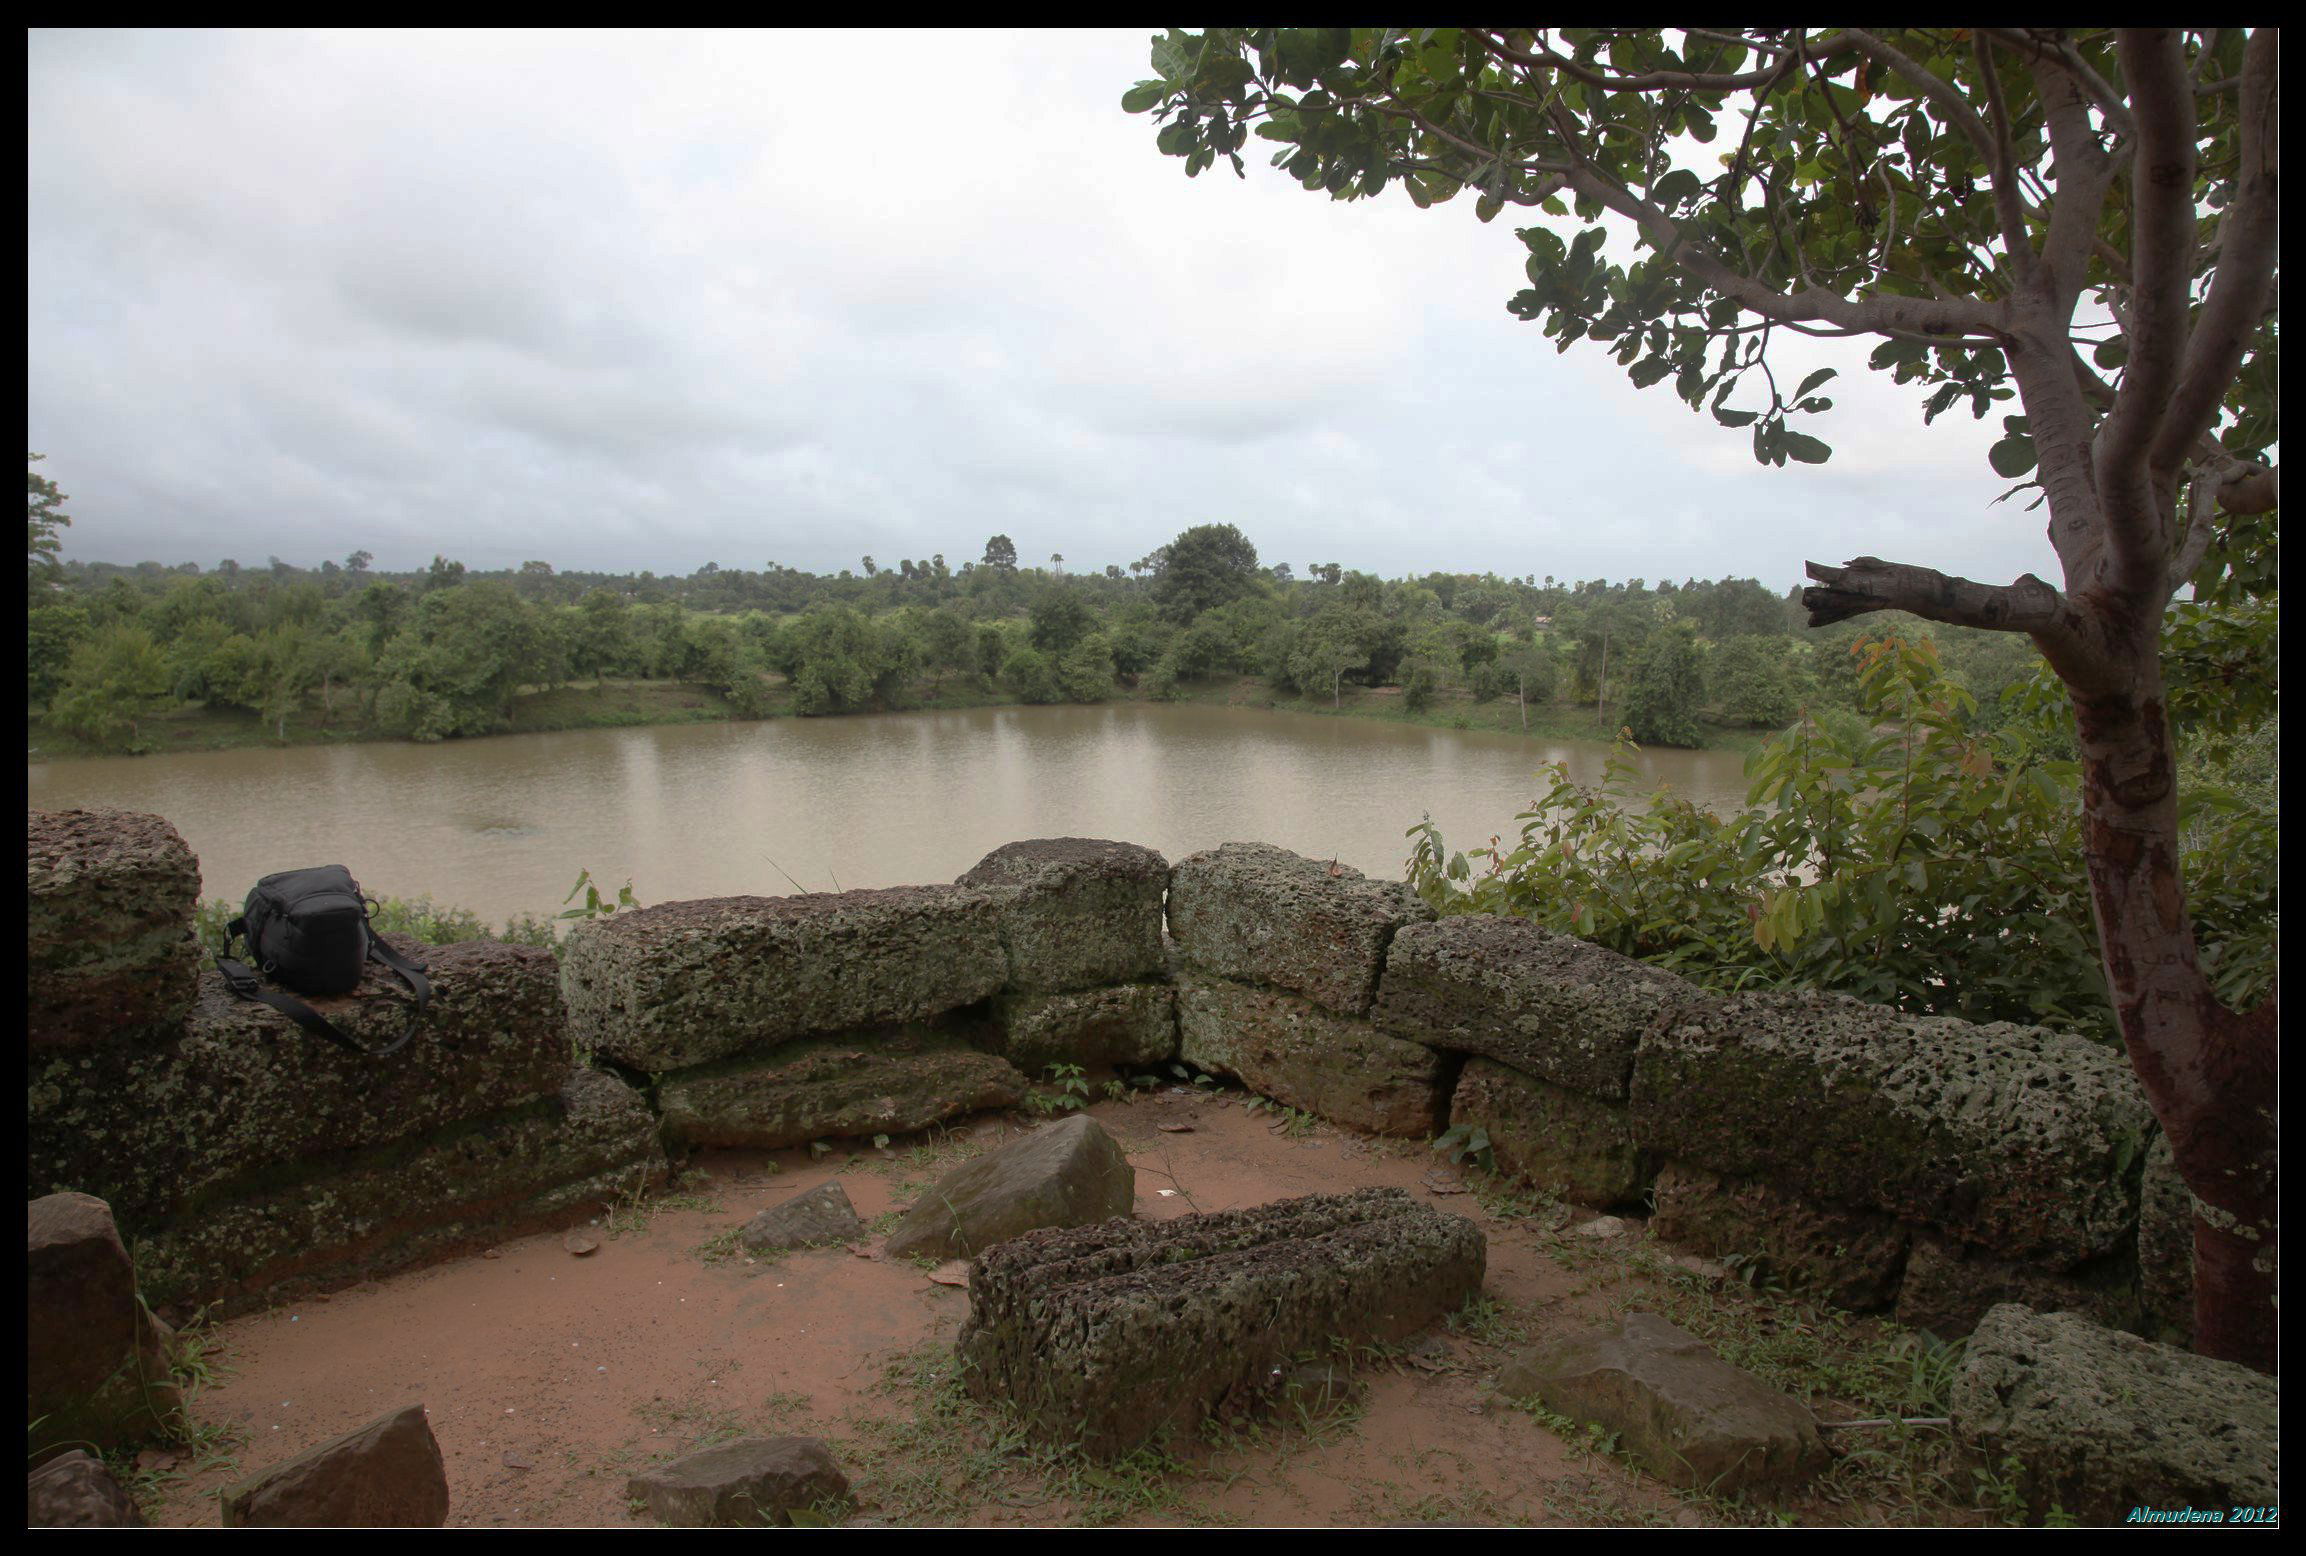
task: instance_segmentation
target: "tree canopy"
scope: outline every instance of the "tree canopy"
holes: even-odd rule
[[[1195,176],[1223,156],[1239,175],[1251,135],[1279,145],[1272,161],[1309,190],[1356,200],[1397,185],[1421,208],[1467,194],[1482,222],[1517,206],[1529,285],[1506,304],[1563,348],[1593,341],[1644,387],[1669,381],[1689,407],[1748,434],[1763,464],[1824,463],[1831,368],[1780,373],[1795,337],[1874,338],[1870,367],[1922,393],[1925,422],[1963,403],[1979,418],[2007,406],[1990,463],[2045,505],[2062,581],[1979,582],[1870,556],[1808,567],[1813,627],[1884,609],[2029,636],[2065,687],[2082,745],[2082,846],[2110,993],[2131,1058],[2197,1206],[2197,1343],[2213,1354],[2274,1366],[2274,1000],[2242,1013],[2217,999],[2184,907],[2171,698],[2161,651],[2172,599],[2190,586],[2215,604],[2268,595],[2277,488],[2279,41],[2276,29],[1386,28],[1169,30],[1121,107],[1159,119],[1158,147]],[[2271,612],[2179,616],[2225,644],[2229,663],[2270,657]]]

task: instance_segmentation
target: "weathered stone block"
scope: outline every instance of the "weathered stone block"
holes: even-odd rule
[[[2190,1345],[2194,1329],[2194,1290],[2195,1274],[2193,1204],[2191,1193],[2178,1173],[2168,1135],[2158,1135],[2148,1153],[2142,1182],[2137,1247],[2142,1325],[2150,1337],[2181,1346]]]
[[[1039,1077],[1053,1064],[1078,1064],[1088,1076],[1100,1076],[1116,1068],[1146,1068],[1175,1058],[1178,1046],[1174,991],[1168,984],[1142,983],[1054,994],[1002,995],[993,1001],[990,1046],[1028,1076]]]
[[[1896,1321],[1908,1328],[1926,1330],[1948,1341],[1968,1335],[1992,1308],[2014,1302],[2039,1311],[2072,1311],[2108,1327],[2134,1329],[2140,1325],[2136,1265],[2127,1249],[2059,1274],[2028,1266],[1951,1240],[1924,1236],[1914,1239],[1895,1307]]]
[[[1499,1392],[1510,1398],[1537,1398],[1550,1410],[1613,1431],[1623,1450],[1670,1484],[1726,1494],[1755,1483],[1800,1480],[1823,1466],[1825,1455],[1813,1416],[1802,1404],[1723,1361],[1696,1337],[1654,1314],[1632,1312],[1618,1328],[1579,1335],[1526,1351],[1500,1373]]]
[[[1970,1337],[1950,1405],[1956,1435],[1997,1464],[2014,1457],[2020,1467],[2020,1486],[2037,1516],[2054,1503],[2085,1524],[2123,1524],[2134,1509],[2278,1509],[2278,1380],[2246,1368],[2103,1328],[2074,1314],[2041,1314],[2013,1303],[1989,1311]]]
[[[2139,1180],[2154,1121],[2123,1058],[2078,1036],[2034,1027],[1915,1017],[1830,994],[1774,991],[1691,1005],[1644,1037],[1636,1062],[1632,1104],[1643,1143],[1662,1154],[1721,1172],[1762,1180],[1824,1205],[1874,1208],[2047,1268],[2069,1267],[2131,1242],[2136,1224]]]
[[[188,1019],[167,1039],[116,1040],[63,1051],[36,1052],[27,1066],[28,1184],[100,1193],[130,1227],[148,1224],[223,1182],[321,1154],[381,1144],[557,1094],[571,1066],[551,951],[482,941],[432,948],[395,934],[386,942],[427,966],[434,994],[415,1039],[388,1060],[363,1057],[310,1034],[270,1006],[231,997],[213,966],[199,975],[199,998]],[[359,1042],[386,1043],[404,1030],[410,997],[398,980],[372,962],[354,992],[309,1004]]]
[[[442,1527],[451,1505],[444,1460],[421,1405],[410,1404],[234,1484],[220,1494],[223,1527],[355,1528],[360,1527]]]
[[[793,1512],[845,1498],[850,1484],[821,1440],[809,1437],[747,1437],[701,1449],[628,1479],[627,1496],[644,1502],[659,1523],[673,1527],[788,1526]]]
[[[221,1316],[233,1316],[273,1298],[324,1290],[584,1218],[669,1176],[656,1122],[640,1095],[608,1074],[577,1069],[556,1096],[480,1120],[462,1122],[413,1139],[337,1155],[226,1186],[199,1208],[139,1240],[138,1261],[146,1295],[154,1304],[219,1301]]]
[[[29,1451],[43,1458],[57,1445],[79,1443],[107,1449],[168,1435],[184,1426],[182,1396],[171,1376],[164,1329],[139,1305],[135,1272],[106,1203],[83,1193],[57,1193],[27,1202],[27,1423]]]
[[[958,879],[957,885],[988,891],[998,905],[999,935],[1009,959],[1008,989],[1017,993],[1044,993],[1091,988],[1155,977],[1160,972],[1163,900],[1168,878],[1168,862],[1156,851],[1128,843],[1060,837],[1014,842],[997,849]]]
[[[76,1448],[46,1462],[28,1474],[27,1528],[144,1528],[144,1521],[133,1501],[112,1476],[105,1463],[84,1451]]]
[[[910,1133],[960,1114],[1016,1104],[1027,1094],[1027,1081],[1006,1060],[974,1049],[955,1033],[910,1027],[861,1031],[779,1045],[664,1077],[656,1091],[667,1140],[678,1146],[703,1145],[779,1149],[819,1139]]]
[[[1017,1235],[1040,1228],[1081,1226],[1133,1213],[1135,1174],[1119,1144],[1088,1115],[1077,1114],[1042,1127],[992,1153],[958,1167],[938,1181],[891,1234],[883,1250],[891,1257],[967,1258]]]
[[[1239,1079],[1253,1090],[1336,1123],[1376,1133],[1427,1139],[1441,1131],[1447,1110],[1454,1063],[1438,1051],[1385,1035],[1366,1022],[1339,1016],[1297,996],[1190,973],[1177,989],[1180,1056],[1200,1068]]]
[[[1368,1015],[1388,944],[1401,926],[1431,920],[1432,912],[1404,885],[1371,881],[1351,867],[1309,859],[1263,843],[1231,843],[1181,860],[1171,873],[1167,912],[1170,931],[1185,961],[1206,972],[1237,981],[1269,985],[1299,994],[1332,1011],[1356,1018]]]
[[[1615,1102],[1627,1099],[1638,1040],[1660,1017],[1700,994],[1687,981],[1590,943],[1549,931],[1525,920],[1487,915],[1462,915],[1405,927],[1392,939],[1373,1012],[1375,1024],[1392,1035],[1447,1049],[1482,1055],[1558,1086]]]
[[[1715,1257],[1735,1256],[1740,1265],[1789,1288],[1811,1292],[1844,1310],[1861,1311],[1889,1306],[1899,1289],[1912,1238],[1911,1229],[1878,1212],[1817,1206],[1767,1184],[1722,1177],[1670,1161],[1660,1167],[1655,1180],[1655,1210],[1648,1227],[1655,1237]]]
[[[203,953],[192,937],[200,880],[197,862],[176,829],[159,816],[124,811],[75,809],[58,812],[28,811],[27,970],[27,1042],[31,1049],[161,1036],[171,1032],[191,1006]]]
[[[989,894],[962,887],[921,886],[775,898],[741,897],[664,904],[596,921],[577,930],[562,949],[562,989],[571,1035],[579,1047],[651,1073],[703,1064],[765,1043],[887,1022],[916,1020],[985,999],[1008,981],[1008,961],[1000,943],[996,903]]]
[[[1485,1131],[1497,1168],[1584,1204],[1607,1206],[1641,1198],[1652,1177],[1647,1157],[1636,1142],[1627,1108],[1554,1085],[1490,1059],[1475,1056],[1465,1062],[1449,1106],[1448,1125],[1477,1125]]]
[[[1399,1189],[1368,1189],[1154,1223],[1117,1221],[1080,1229],[1026,1233],[979,1255],[970,1268],[970,1313],[958,1341],[968,1386],[978,1397],[1014,1403],[1034,1437],[1111,1458],[1173,1432],[1190,1432],[1208,1417],[1261,1403],[1301,1351],[1400,1340],[1459,1306],[1480,1287],[1485,1265],[1485,1240],[1473,1222],[1415,1203]]]
[[[744,1248],[756,1252],[770,1252],[847,1241],[864,1235],[866,1229],[839,1181],[831,1181],[756,1215],[740,1230],[738,1241]]]

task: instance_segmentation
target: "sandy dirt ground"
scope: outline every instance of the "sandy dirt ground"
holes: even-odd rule
[[[993,1114],[875,1148],[705,1153],[652,1202],[612,1208],[573,1237],[541,1236],[217,1326],[216,1379],[195,1398],[196,1420],[229,1428],[237,1442],[225,1463],[169,1462],[159,1523],[215,1527],[222,1487],[409,1402],[423,1403],[446,1460],[453,1526],[642,1527],[651,1521],[626,1494],[632,1473],[734,1435],[799,1433],[824,1438],[853,1482],[847,1525],[1684,1525],[1753,1520],[1677,1493],[1491,1395],[1488,1384],[1515,1350],[1550,1333],[1606,1323],[1672,1274],[1635,1222],[1613,1238],[1580,1234],[1596,1212],[1464,1191],[1426,1143],[1374,1140],[1252,1104],[1244,1094],[1166,1091],[1091,1107],[1137,1168],[1137,1214],[1162,1219],[1368,1185],[1395,1185],[1481,1224],[1489,1240],[1485,1300],[1353,1371],[1337,1402],[1106,1470],[1054,1462],[1002,1437],[996,1422],[957,1397],[950,1346],[968,1308],[953,1271],[880,1256],[881,1235],[938,1175],[1041,1121]],[[752,1215],[837,1176],[874,1235],[856,1244],[748,1261],[730,1235]]]

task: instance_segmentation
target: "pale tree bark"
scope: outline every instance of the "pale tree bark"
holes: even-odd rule
[[[1814,626],[1881,609],[2032,636],[2070,691],[2083,759],[2085,858],[2111,998],[2126,1049],[2195,1203],[2196,1349],[2274,1372],[2278,1259],[2276,997],[2245,1013],[2221,1004],[2201,966],[2179,865],[2176,766],[2158,649],[2163,609],[2207,551],[2212,502],[2233,514],[2270,511],[2278,497],[2278,471],[2221,458],[2205,441],[2271,293],[2276,260],[2278,32],[2264,28],[2251,36],[2242,69],[2239,192],[2220,222],[2218,272],[2197,312],[2188,293],[2195,262],[2194,87],[2177,34],[2157,29],[2124,33],[2119,46],[2136,126],[2129,180],[2135,214],[2126,330],[2132,350],[2122,387],[2103,414],[2071,370],[2062,344],[2079,266],[2015,266],[2027,278],[1998,321],[2036,440],[2064,593],[2031,575],[1999,588],[1866,557],[1837,568],[1812,563],[1804,599]],[[2103,180],[2077,155],[2078,180],[2062,181],[2046,247],[2094,229]],[[2181,523],[2178,496],[2191,465],[2197,487]],[[2060,133],[2056,94],[2049,94],[2053,137]]]

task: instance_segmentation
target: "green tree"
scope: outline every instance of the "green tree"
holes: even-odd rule
[[[29,702],[44,705],[51,701],[61,687],[75,647],[91,628],[86,609],[68,600],[41,600],[27,614],[27,685]]]
[[[1061,657],[1096,628],[1095,618],[1076,589],[1059,586],[1046,589],[1031,610],[1030,641],[1034,647]]]
[[[1645,744],[1695,748],[1705,743],[1697,720],[1705,692],[1698,650],[1692,632],[1676,625],[1653,632],[1632,667],[1623,718],[1635,741]]]
[[[1002,678],[1009,691],[1020,701],[1029,704],[1046,704],[1063,700],[1065,694],[1055,668],[1043,653],[1028,646],[1021,646],[1011,653],[1003,665]]]
[[[167,660],[148,631],[137,625],[119,624],[101,628],[82,640],[72,653],[61,687],[50,705],[49,723],[102,748],[130,751],[143,749],[140,721],[169,702],[172,673]]]
[[[1013,541],[1006,535],[996,534],[989,538],[983,553],[982,566],[1004,574],[1014,572],[1017,566],[1017,552]]]
[[[1154,598],[1168,618],[1179,625],[1189,624],[1205,612],[1255,592],[1260,577],[1256,548],[1239,529],[1229,524],[1205,524],[1185,530],[1155,555]]]
[[[543,634],[535,611],[503,580],[485,579],[427,593],[419,600],[407,627],[394,638],[379,667],[382,684],[377,703],[379,717],[391,728],[419,741],[495,732],[503,727],[518,689],[533,674],[542,654]]]
[[[53,589],[62,576],[58,531],[72,522],[61,506],[68,500],[55,483],[28,469],[28,598],[35,602]],[[28,452],[28,465],[41,461],[46,456]]]
[[[624,597],[604,587],[594,587],[580,600],[570,643],[570,666],[574,675],[592,675],[597,690],[611,671],[627,668],[635,651],[635,628],[630,604]]]
[[[1871,366],[1926,391],[1925,421],[1964,402],[1978,418],[2015,398],[1990,458],[1997,473],[2039,489],[2064,588],[2030,575],[1996,586],[1870,557],[1809,568],[1811,626],[1884,610],[2029,635],[2056,673],[2074,709],[2083,762],[2081,847],[2112,1001],[2130,1057],[2196,1203],[2197,1347],[2269,1370],[2275,1362],[2276,1001],[2239,1011],[2218,998],[2183,900],[2178,787],[2160,630],[2173,595],[2270,548],[2277,484],[2278,30],[2108,29],[1265,29],[1167,33],[1123,108],[1160,111],[1160,148],[1196,174],[1260,135],[1280,143],[1275,160],[1308,189],[1354,199],[1398,184],[1422,208],[1470,189],[1481,220],[1513,204],[1537,215],[1517,233],[1531,282],[1508,306],[1564,347],[1589,339],[1612,353],[1639,386],[1671,380],[1684,402],[1750,434],[1759,461],[1822,463],[1832,451],[1814,430],[1833,368],[1801,372],[1784,357],[1807,334],[1879,337]]]
[[[1778,729],[1792,721],[1800,706],[1800,685],[1794,670],[1792,646],[1786,638],[1749,635],[1735,636],[1715,647],[1706,670],[1713,706],[1724,720],[1747,726]]]
[[[1523,733],[1528,731],[1527,708],[1532,696],[1542,704],[1553,696],[1556,672],[1552,654],[1543,642],[1519,645],[1501,658],[1500,667],[1513,678]]]

